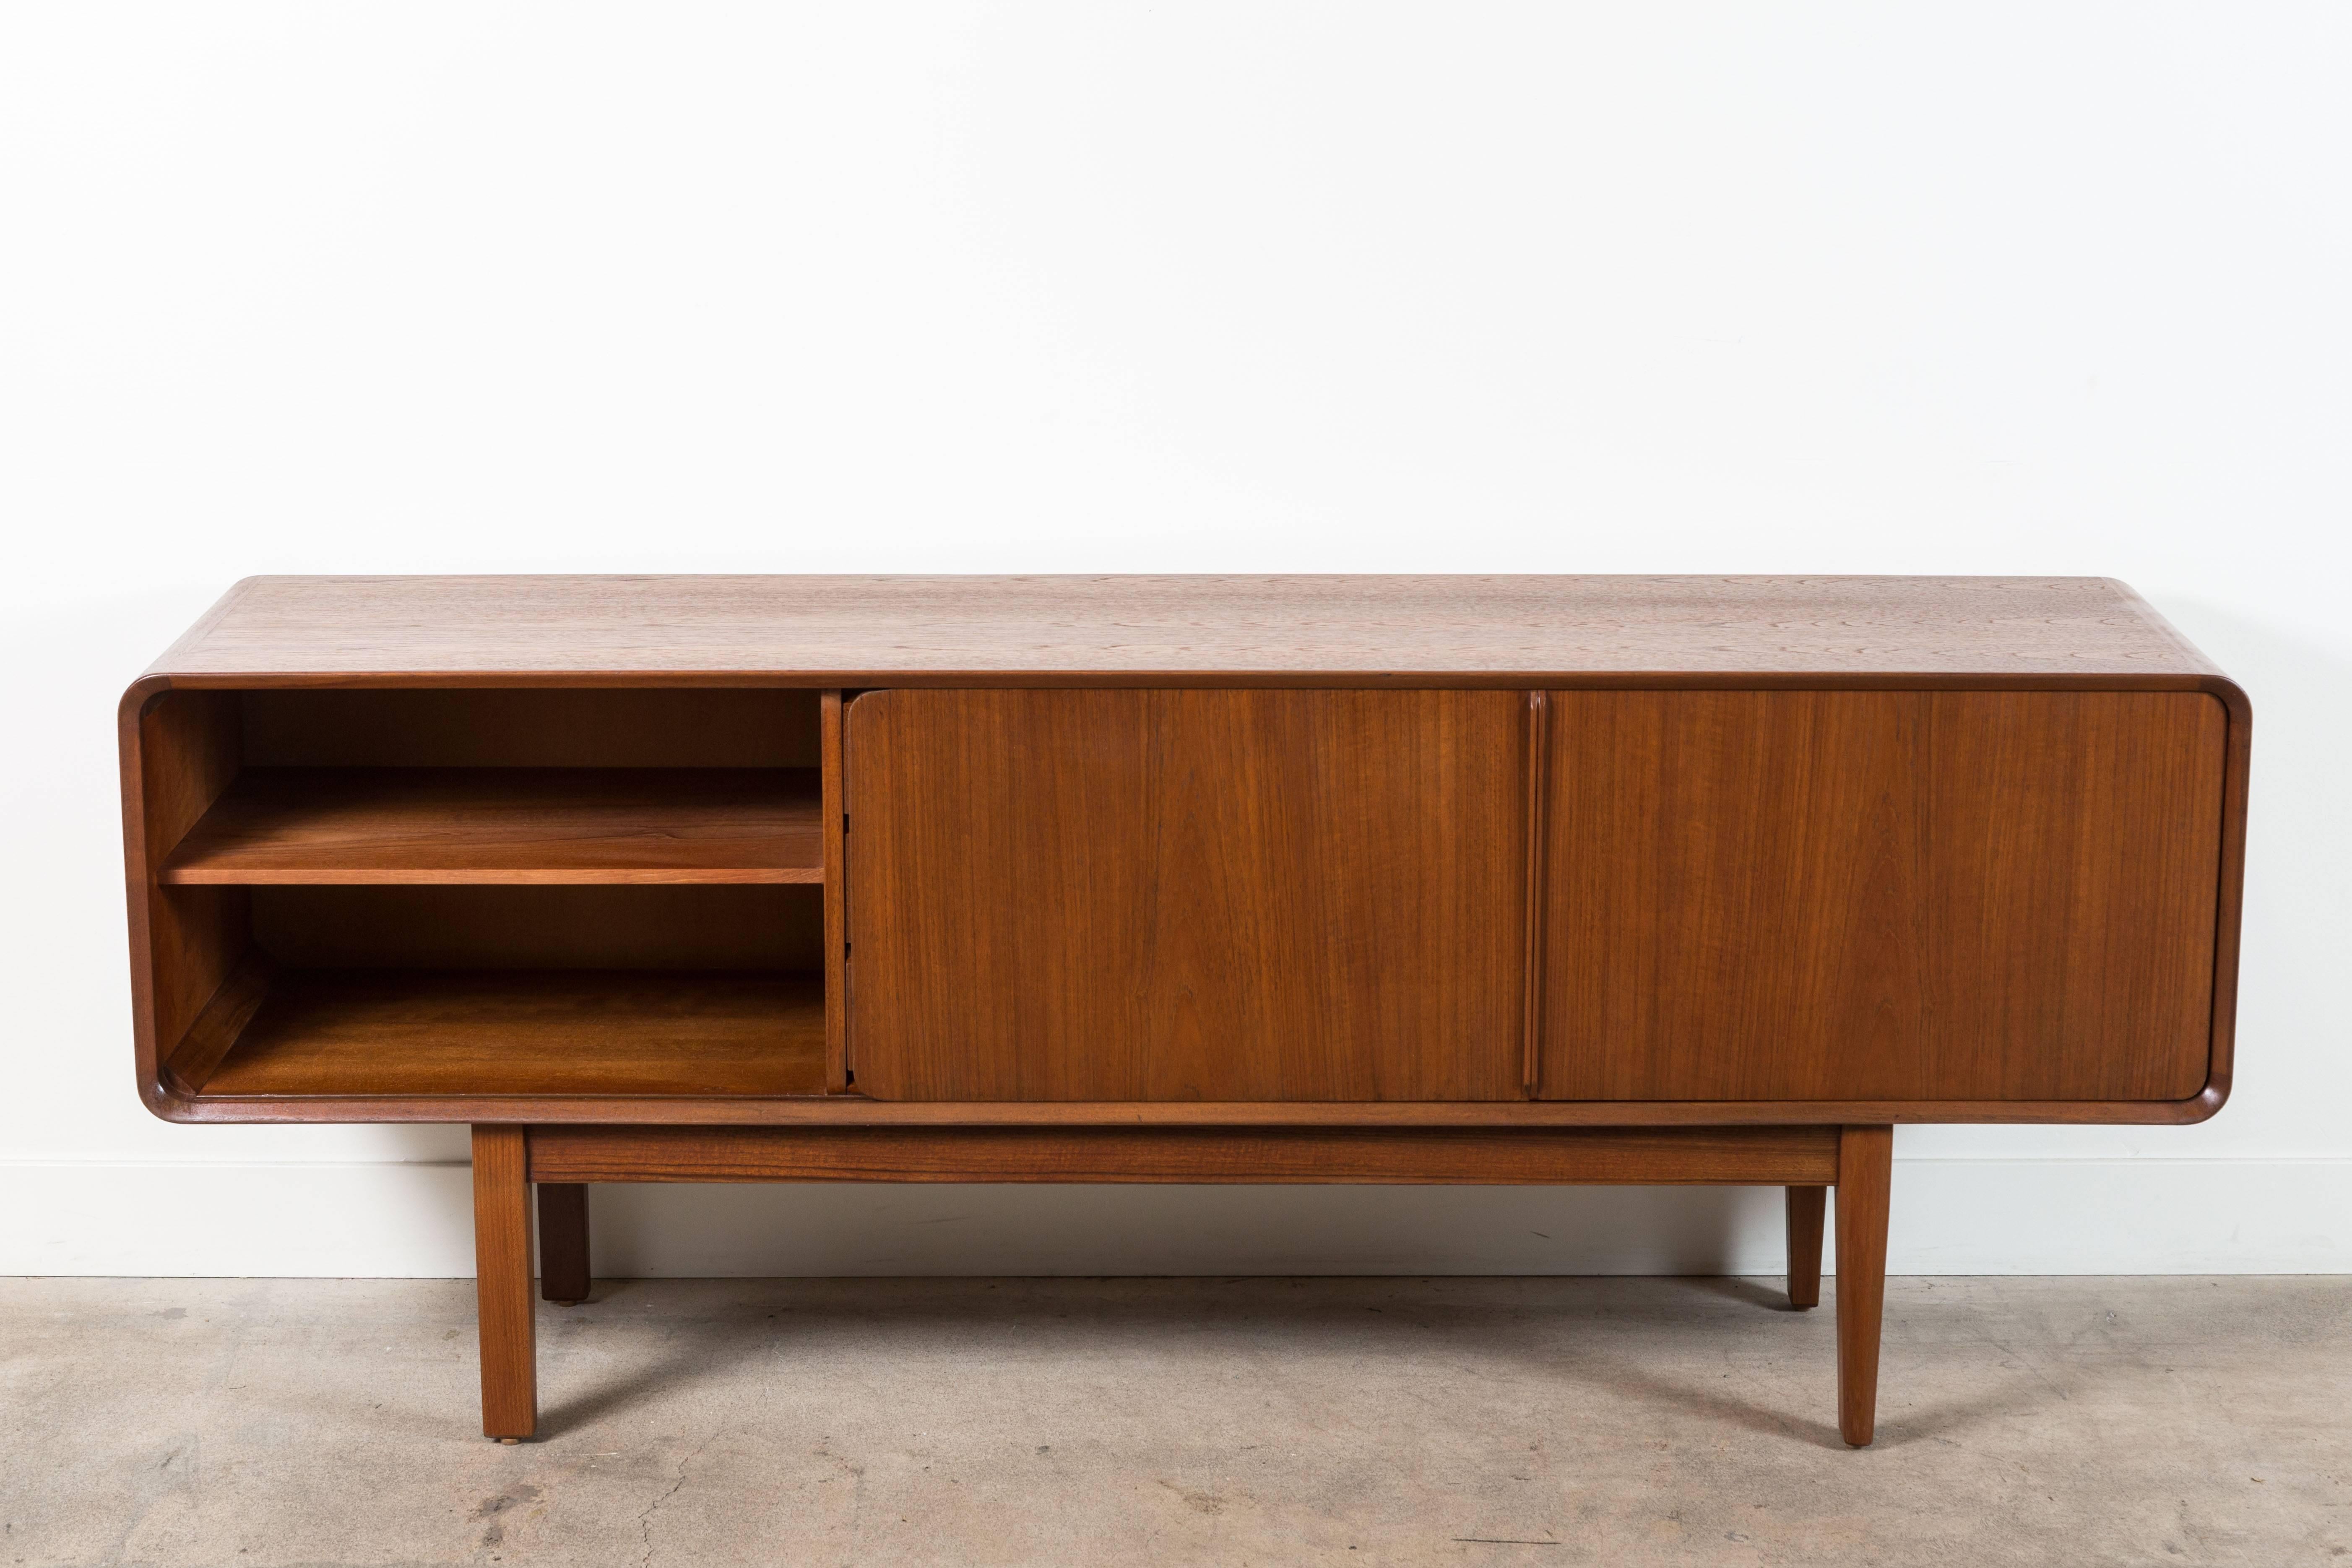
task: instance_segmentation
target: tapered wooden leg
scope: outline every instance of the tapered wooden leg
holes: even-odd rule
[[[587,1185],[577,1184],[543,1184],[536,1186],[541,1299],[567,1305],[586,1300],[591,1289]]]
[[[532,1226],[523,1128],[509,1126],[475,1126],[472,1134],[483,1430],[490,1437],[511,1440],[531,1437],[536,1423],[534,1303],[531,1287]]]
[[[1845,1127],[1841,1133],[1836,1195],[1837,1254],[1836,1316],[1840,1426],[1844,1441],[1856,1447],[1869,1445],[1874,1439],[1891,1185],[1891,1127]]]
[[[1815,1308],[1820,1302],[1822,1247],[1828,1188],[1817,1185],[1786,1187],[1787,1284],[1790,1305],[1798,1310]]]

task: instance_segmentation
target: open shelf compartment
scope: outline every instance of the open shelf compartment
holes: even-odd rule
[[[838,706],[816,691],[763,688],[193,690],[166,692],[139,714],[154,1086],[169,1099],[273,1106],[268,1116],[301,1118],[304,1100],[339,1120],[370,1101],[388,1119],[474,1119],[487,1099],[528,1120],[533,1100],[765,1098],[836,1093],[845,1084],[825,933],[840,892],[828,879],[827,805],[837,752],[824,739]]]
[[[765,972],[520,970],[285,969],[257,961],[235,975],[199,1020],[171,1065],[185,1093],[219,1097],[386,1097],[760,1096],[815,1095],[824,1092],[824,1003],[821,976]]]

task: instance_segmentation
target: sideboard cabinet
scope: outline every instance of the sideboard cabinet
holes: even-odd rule
[[[129,690],[121,708],[139,1089],[156,1114],[182,1121],[457,1121],[474,1127],[485,1430],[505,1439],[534,1432],[532,1265],[550,1300],[587,1293],[587,1185],[652,1181],[1730,1183],[1787,1188],[1791,1303],[1817,1301],[1828,1192],[1836,1194],[1840,1423],[1850,1443],[1871,1440],[1894,1123],[1986,1121],[2194,1122],[2229,1089],[2250,714],[2245,696],[2122,584],[2083,578],[256,578],[240,584]]]

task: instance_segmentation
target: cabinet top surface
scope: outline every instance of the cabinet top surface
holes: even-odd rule
[[[153,666],[151,675],[195,678],[644,677],[1214,677],[1754,675],[2200,678],[2220,673],[2124,584],[2102,578],[1496,575],[1087,576],[260,576],[240,583]]]

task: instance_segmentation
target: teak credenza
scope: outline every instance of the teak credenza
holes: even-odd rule
[[[1836,1190],[1839,1424],[1850,1444],[1872,1439],[1894,1123],[1911,1121],[2196,1122],[2218,1110],[2229,1087],[2251,719],[2246,696],[2123,584],[2096,579],[1534,577],[739,577],[254,578],[239,584],[124,695],[121,721],[139,1091],[156,1115],[182,1121],[437,1121],[472,1124],[485,1431],[508,1439],[534,1433],[533,1238],[548,1299],[587,1294],[587,1184],[605,1182],[820,1181],[1761,1184],[1786,1187],[1790,1301],[1817,1302],[1827,1192]]]

